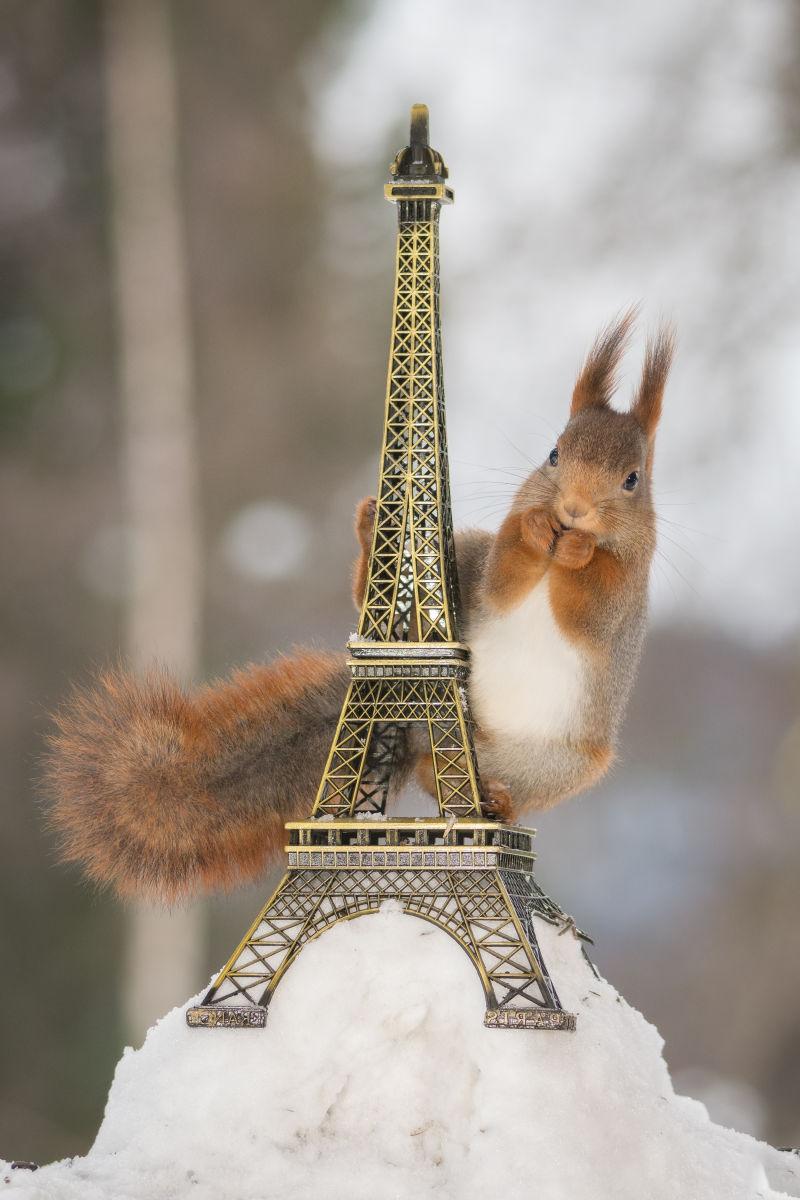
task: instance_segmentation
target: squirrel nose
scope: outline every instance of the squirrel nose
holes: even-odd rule
[[[579,519],[586,516],[589,510],[586,505],[582,505],[579,501],[572,499],[564,503],[564,511],[573,520]]]

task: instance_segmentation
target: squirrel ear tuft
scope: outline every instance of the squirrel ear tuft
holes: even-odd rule
[[[629,341],[639,308],[636,304],[610,322],[598,335],[589,352],[577,378],[573,393],[570,413],[571,417],[586,407],[607,407],[616,387],[616,375],[620,361]]]
[[[630,410],[651,442],[654,437],[661,413],[663,394],[675,351],[675,332],[671,325],[662,325],[655,335],[648,338],[640,385]]]

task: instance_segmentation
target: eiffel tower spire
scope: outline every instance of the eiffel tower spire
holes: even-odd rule
[[[438,227],[440,207],[453,201],[442,156],[429,145],[427,107],[413,106],[409,144],[395,156],[385,194],[397,206],[398,222],[394,300],[377,510],[364,599],[357,634],[349,643],[351,679],[310,820],[288,823],[287,873],[200,1005],[187,1011],[188,1024],[199,1027],[263,1025],[270,996],[304,944],[338,921],[376,911],[384,900],[399,900],[406,911],[436,925],[459,941],[476,967],[486,998],[486,1024],[493,1027],[573,1029],[576,1018],[563,1010],[538,948],[532,919],[535,914],[555,924],[566,919],[560,909],[541,892],[532,875],[534,831],[502,825],[482,816],[480,784],[467,705],[468,649],[458,639],[459,599],[449,486],[441,358]],[[438,809],[436,819],[384,819],[395,750],[410,725],[428,733]]]
[[[417,104],[412,108],[410,144],[395,157],[384,195],[397,205],[398,224],[392,329],[387,379],[384,431],[374,535],[357,637],[349,643],[353,678],[313,810],[314,816],[350,817],[357,812],[384,812],[399,722],[421,724],[428,732],[439,811],[442,816],[480,817],[480,785],[464,690],[468,667],[468,649],[458,641],[458,589],[450,496],[441,348],[438,223],[441,206],[454,201],[442,156],[428,145],[428,108]]]
[[[453,191],[444,183],[448,173],[440,156],[428,146],[428,113],[424,105],[413,106],[410,145],[399,153],[391,166],[392,182],[385,186],[386,197],[398,206],[398,226],[392,331],[388,370],[384,434],[375,533],[359,627],[359,639],[389,642],[409,639],[411,631],[420,643],[457,643],[458,604],[446,440],[439,300],[439,248],[438,225],[441,205],[452,203]]]

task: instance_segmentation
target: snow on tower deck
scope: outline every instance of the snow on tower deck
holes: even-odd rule
[[[487,1200],[730,1200],[800,1196],[800,1159],[711,1123],[702,1104],[675,1094],[663,1058],[661,1036],[605,982],[594,977],[574,939],[537,920],[537,932],[568,1006],[579,1014],[578,1034],[567,1038],[551,1033],[488,1030],[481,1024],[483,997],[477,976],[460,948],[446,934],[388,904],[378,915],[339,924],[304,950],[275,995],[266,1029],[218,1032],[200,1039],[185,1024],[184,1009],[175,1009],[152,1029],[140,1051],[126,1050],[117,1068],[101,1130],[89,1155],[28,1172],[0,1171],[5,1194],[39,1200],[338,1200]]]

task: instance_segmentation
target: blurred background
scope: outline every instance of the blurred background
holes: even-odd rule
[[[350,632],[351,515],[357,499],[375,489],[390,318],[395,211],[381,199],[388,162],[406,140],[408,105],[421,99],[431,107],[431,137],[449,164],[457,204],[442,215],[443,317],[455,523],[497,526],[519,473],[545,457],[564,418],[575,370],[596,328],[633,300],[643,300],[643,326],[666,313],[680,333],[656,460],[662,543],[654,572],[652,628],[613,777],[539,821],[539,880],[595,936],[599,969],[660,1029],[677,1088],[705,1101],[713,1117],[782,1145],[800,1145],[799,627],[800,265],[800,4],[797,0],[508,1],[497,7],[466,0],[300,0],[285,6],[246,0],[2,0],[0,28],[0,737],[2,741],[0,933],[5,969],[6,1018],[0,1025],[0,1154],[41,1161],[86,1151],[97,1129],[116,1060],[152,1019],[200,988],[240,938],[272,882],[172,914],[124,908],[59,864],[36,805],[36,778],[50,711],[96,666],[122,656],[139,667],[159,656],[189,683],[304,641],[339,647]],[[642,339],[627,368],[621,401],[634,387]]]

